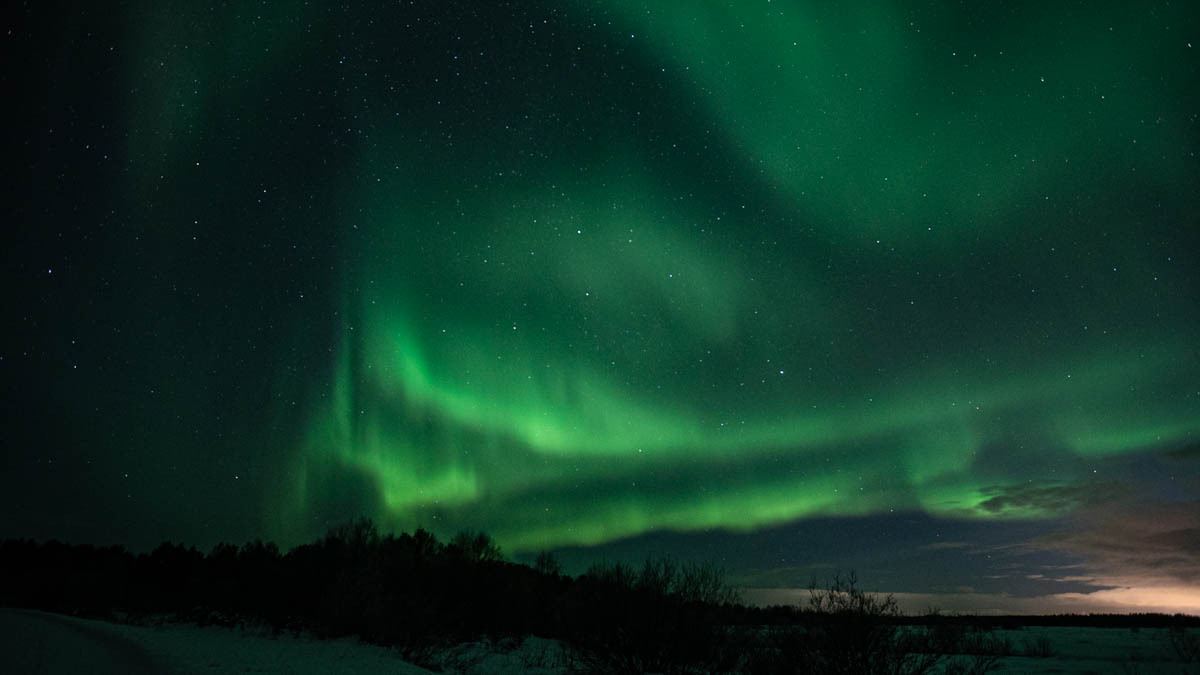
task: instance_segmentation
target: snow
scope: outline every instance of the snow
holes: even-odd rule
[[[538,675],[557,675],[568,672],[573,661],[570,651],[557,641],[531,636],[519,644],[515,641],[487,642],[473,642],[456,645],[438,654],[433,661],[445,672],[466,675],[506,675],[515,674]]]
[[[343,673],[347,675],[385,674],[394,675],[417,675],[431,672],[401,659],[396,651],[373,645],[361,643],[354,639],[320,640],[283,633],[275,637],[268,631],[257,631],[211,626],[203,627],[192,625],[137,626],[113,624],[112,630],[130,641],[143,647],[151,656],[183,673],[307,673]]]
[[[433,672],[404,660],[397,650],[362,643],[353,639],[321,640],[253,627],[244,629],[186,624],[124,625],[28,611],[0,609],[0,673],[56,673],[77,672],[110,673],[171,672],[186,675],[232,673],[319,673],[416,675]],[[1168,629],[1142,628],[1027,627],[1014,630],[993,630],[991,636],[1007,640],[1018,654],[1044,637],[1050,644],[1050,657],[1016,656],[1002,658],[992,672],[997,674],[1038,673],[1124,675],[1128,673],[1200,673],[1200,663],[1183,664],[1173,649]],[[484,641],[464,643],[423,654],[419,660],[437,671],[467,675],[559,675],[578,669],[570,651],[558,641],[529,636],[523,640]]]
[[[172,623],[153,625],[128,625],[32,611],[0,609],[0,673],[91,673],[168,672],[183,675],[237,673],[281,674],[418,675],[433,672],[403,660],[398,651],[349,639],[322,640],[285,633],[276,634],[267,627],[239,628]],[[440,671],[465,675],[557,675],[570,670],[571,655],[560,642],[531,636],[521,641],[469,642],[432,652],[424,657]]]
[[[1168,628],[1143,628],[1137,631],[1127,628],[1049,627],[1026,627],[1016,630],[996,630],[992,634],[1010,641],[1014,649],[1020,653],[1025,645],[1043,637],[1049,640],[1051,656],[1046,658],[1028,657],[1007,657],[1001,660],[993,673],[999,674],[1076,673],[1093,673],[1097,675],[1139,673],[1200,673],[1200,664],[1186,665],[1180,661],[1170,641]]]
[[[137,672],[165,672],[186,675],[234,673],[345,674],[422,675],[429,671],[402,660],[395,651],[349,639],[323,641],[284,633],[274,637],[268,629],[260,631],[184,624],[167,624],[155,626],[127,625],[18,610],[2,610],[3,624],[17,623],[28,636],[23,644],[6,644],[0,665],[0,671],[53,674],[79,672],[90,672],[100,674],[129,672],[128,662],[143,664]],[[126,656],[121,663],[112,663],[114,652]]]

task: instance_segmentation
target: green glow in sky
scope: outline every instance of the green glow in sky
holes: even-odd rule
[[[1177,262],[1181,230],[1196,223],[1177,197],[1197,159],[1179,141],[1190,126],[1160,68],[1183,44],[1148,49],[1141,39],[1153,26],[1117,21],[1113,13],[1038,9],[965,26],[953,16],[892,7],[835,12],[794,3],[701,4],[612,2],[609,26],[582,29],[570,69],[558,68],[538,97],[459,98],[440,114],[463,123],[438,136],[436,160],[425,165],[412,149],[431,143],[420,126],[368,112],[376,127],[346,182],[346,245],[352,252],[331,394],[313,411],[300,457],[360,471],[376,484],[386,516],[400,527],[482,524],[515,550],[602,542],[659,528],[748,530],[812,515],[869,514],[916,508],[944,517],[1060,517],[1073,502],[983,508],[999,489],[1087,484],[1072,459],[1187,445],[1198,434],[1196,322],[1188,271]],[[535,142],[524,127],[549,127]]]
[[[1081,558],[1110,560],[1090,526],[1123,543],[1170,515],[1170,533],[1193,533],[1200,429],[1200,155],[1197,106],[1200,24],[1188,3],[998,3],[577,0],[544,4],[419,0],[385,6],[286,2],[218,5],[132,0],[108,11],[89,3],[30,4],[7,44],[20,121],[13,129],[12,235],[5,245],[7,331],[0,338],[9,464],[0,481],[0,527],[5,534],[151,547],[164,538],[204,544],[264,537],[292,546],[363,514],[391,529],[486,530],[514,557],[547,548],[703,539],[761,583],[793,583],[798,545],[776,534],[794,526],[846,545],[822,565],[907,550],[898,590],[930,589],[927,552],[1042,542],[1035,565],[1056,564],[1065,540]],[[961,568],[960,582],[1009,594],[1023,588],[991,559]],[[954,530],[962,548],[924,548]],[[1143,520],[1116,522],[1113,503]],[[1143,541],[1149,565],[1167,556]],[[900,529],[907,540],[869,548]],[[1188,566],[1171,583],[1200,577]],[[851,520],[870,534],[844,534]]]

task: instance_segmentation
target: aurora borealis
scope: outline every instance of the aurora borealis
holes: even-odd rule
[[[717,559],[750,588],[794,588],[822,569],[853,566],[886,591],[966,597],[964,608],[1086,608],[1171,607],[1200,612],[1200,260],[1196,13],[1175,4],[940,3],[612,2],[553,3],[123,3],[108,11],[83,3],[29,6],[6,41],[6,77],[21,119],[11,134],[5,258],[4,534],[150,544],[165,538],[202,544],[260,536],[294,544],[358,514],[397,529],[486,529],[515,558],[554,548],[570,561],[660,553]]]

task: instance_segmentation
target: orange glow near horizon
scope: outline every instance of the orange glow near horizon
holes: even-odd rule
[[[1200,614],[1200,587],[1188,586],[1151,586],[1143,587],[1131,586],[1120,588],[1105,589],[1089,593],[1068,593],[1056,594],[1049,597],[1063,600],[1073,604],[1094,604],[1113,607],[1115,611],[1127,611]]]
[[[1004,593],[914,593],[898,592],[893,594],[903,611],[911,615],[921,615],[933,606],[944,612],[971,615],[1031,615],[1109,613],[1152,613],[1200,615],[1200,587],[1177,585],[1156,585],[1152,586],[1128,586],[1102,589],[1087,593],[1061,593],[1031,596],[1017,596]],[[762,606],[776,604],[805,604],[808,597],[807,589],[789,588],[744,588],[743,597],[750,604]]]

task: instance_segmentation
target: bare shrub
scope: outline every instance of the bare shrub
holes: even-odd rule
[[[741,597],[737,589],[727,584],[724,569],[709,563],[688,563],[681,568],[678,583],[674,591],[684,602],[690,602],[717,605],[740,603]]]
[[[547,551],[543,551],[535,558],[534,569],[540,573],[548,576],[557,577],[561,575],[562,571],[560,563],[553,553]]]
[[[894,596],[869,593],[859,588],[856,575],[851,572],[837,574],[822,588],[814,580],[809,587],[809,596],[803,625],[777,629],[772,636],[774,644],[764,652],[768,657],[754,669],[760,672],[819,673],[839,674],[886,673],[890,675],[918,675],[930,672],[946,655],[945,647],[931,630],[899,626],[896,620],[902,615]]]
[[[719,622],[721,603],[736,597],[736,593],[727,587],[720,569],[712,566],[681,564],[670,558],[646,560],[639,572],[622,563],[593,566],[573,587],[572,595],[579,604],[578,611],[569,612],[573,622],[567,638],[578,649],[578,657],[588,671],[612,673],[668,673],[730,672],[741,655],[728,647],[731,629]]]
[[[465,530],[457,533],[452,539],[447,547],[450,551],[461,555],[465,560],[473,562],[487,561],[494,562],[503,560],[503,553],[497,544],[491,539],[490,535],[483,532],[474,532]]]

